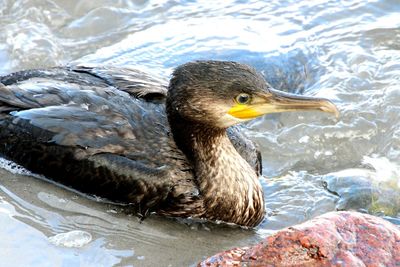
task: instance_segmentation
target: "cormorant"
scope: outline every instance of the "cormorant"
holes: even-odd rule
[[[260,223],[264,216],[264,206],[263,191],[258,178],[261,171],[261,159],[257,149],[234,125],[269,113],[299,110],[318,110],[338,114],[336,107],[328,100],[288,94],[273,89],[258,72],[246,65],[234,62],[220,61],[196,61],[177,66],[167,87],[144,73],[130,69],[87,67],[78,66],[16,72],[0,78],[0,153],[31,171],[86,193],[93,194],[115,201],[132,204],[142,216],[150,211],[169,216],[203,218],[252,227]]]

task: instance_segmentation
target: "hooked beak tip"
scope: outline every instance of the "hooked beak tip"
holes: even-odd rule
[[[330,113],[334,115],[336,119],[338,119],[340,115],[340,113],[336,106],[331,101],[327,100],[321,105],[320,109],[321,111]]]

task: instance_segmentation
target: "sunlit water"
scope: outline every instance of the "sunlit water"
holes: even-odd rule
[[[257,229],[250,230],[218,225],[177,221],[153,216],[140,223],[137,218],[126,213],[123,208],[96,201],[42,180],[33,178],[25,171],[2,160],[0,174],[0,266],[191,266],[206,256],[227,248],[254,243],[275,230],[298,223],[335,209],[354,209],[381,216],[400,225],[400,18],[400,6],[397,0],[361,1],[162,1],[132,1],[0,0],[0,75],[21,69],[70,64],[108,64],[137,67],[167,79],[173,67],[194,59],[217,59],[241,61],[256,67],[274,87],[287,91],[331,98],[342,112],[339,120],[321,113],[292,113],[269,116],[246,124],[246,132],[262,149],[264,172],[263,182],[267,209],[266,219]]]

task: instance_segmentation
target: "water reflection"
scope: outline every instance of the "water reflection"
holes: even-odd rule
[[[301,222],[324,212],[336,209],[358,209],[384,216],[397,224],[400,219],[398,207],[400,142],[399,92],[400,80],[400,20],[400,7],[395,0],[347,1],[291,1],[155,1],[103,0],[99,1],[31,0],[3,0],[0,10],[0,75],[27,68],[48,67],[63,64],[112,64],[122,66],[134,66],[166,79],[174,66],[190,60],[201,59],[219,59],[240,61],[256,67],[276,89],[331,98],[339,107],[342,115],[338,121],[320,114],[309,113],[275,114],[249,123],[245,129],[249,136],[259,144],[263,155],[264,175],[262,179],[266,198],[268,217],[254,232],[211,225],[187,225],[166,219],[154,217],[141,224],[133,217],[126,215],[122,208],[102,204],[44,182],[27,177],[24,171],[0,172],[0,246],[6,248],[1,266],[27,265],[40,266],[53,265],[100,265],[129,264],[150,265],[159,263],[161,258],[168,264],[183,266],[196,262],[204,256],[229,247],[248,244],[282,227]],[[71,249],[50,245],[47,237],[77,229],[89,232],[94,239],[82,249]],[[28,253],[26,257],[19,257],[22,250]]]

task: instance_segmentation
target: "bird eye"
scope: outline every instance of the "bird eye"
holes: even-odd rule
[[[245,93],[240,93],[242,94],[237,95],[235,99],[238,104],[245,104],[249,103],[249,102],[251,98],[249,94]]]

